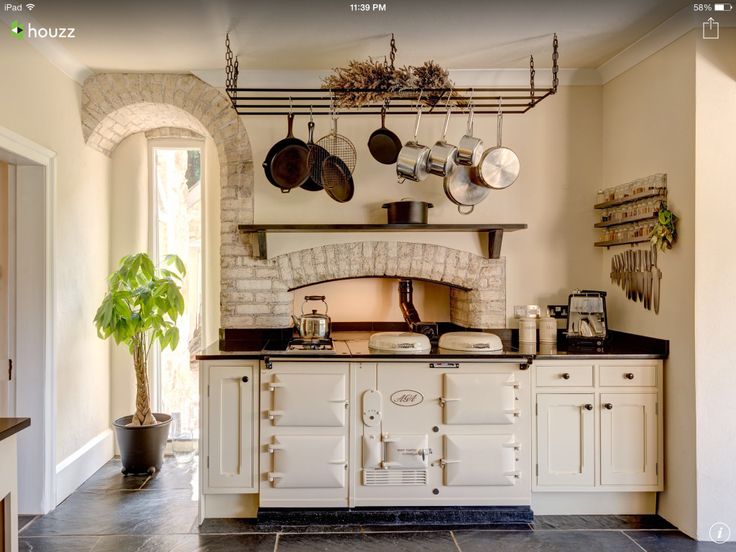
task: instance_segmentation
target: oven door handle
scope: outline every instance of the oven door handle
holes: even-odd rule
[[[286,446],[284,444],[276,443],[272,443],[274,444],[269,444],[267,445],[267,449],[268,453],[273,453],[277,451],[285,450]]]
[[[268,472],[267,476],[269,483],[273,483],[275,479],[280,479],[284,477],[284,474],[279,472]]]
[[[334,460],[332,461],[328,461],[327,463],[331,465],[346,465],[348,461],[344,460]]]
[[[503,475],[507,477],[512,477],[518,479],[521,477],[521,473],[522,472],[514,470],[516,471],[506,472],[505,471]]]
[[[461,460],[446,459],[442,458],[438,460],[440,467],[444,468],[446,465],[450,464],[454,464],[461,463]]]
[[[449,402],[458,402],[462,400],[463,399],[457,398],[451,398],[441,397],[439,398],[440,406],[443,407]]]
[[[278,388],[284,388],[286,384],[279,382],[272,382],[268,384],[269,388],[269,391],[273,392]]]
[[[511,442],[509,443],[505,443],[501,446],[507,448],[512,448],[517,451],[521,449],[521,444],[517,442]]]
[[[280,410],[268,410],[268,418],[269,420],[273,420],[277,417],[282,416],[284,415],[284,411]]]
[[[503,412],[506,414],[511,414],[515,417],[519,417],[520,415],[520,410],[518,409],[505,409]]]

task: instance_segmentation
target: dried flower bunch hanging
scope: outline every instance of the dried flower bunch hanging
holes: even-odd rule
[[[323,79],[322,88],[337,90],[362,89],[367,91],[350,91],[336,94],[336,106],[344,108],[356,108],[371,104],[381,103],[389,100],[391,96],[400,95],[406,90],[429,89],[452,89],[454,85],[449,77],[449,72],[431,60],[418,67],[406,66],[399,68],[394,68],[394,59],[396,50],[394,41],[392,36],[391,49],[391,63],[378,61],[371,58],[367,60],[351,60],[346,68],[334,68],[332,74]],[[433,108],[443,98],[441,93],[423,95],[421,102]]]

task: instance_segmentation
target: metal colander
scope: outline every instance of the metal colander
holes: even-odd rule
[[[338,133],[337,122],[338,117],[333,115],[332,122],[332,129],[329,134],[319,139],[316,144],[325,150],[329,155],[340,158],[351,174],[354,172],[357,160],[356,148],[352,142],[344,136]],[[313,170],[319,171],[320,180],[325,187],[331,187],[340,186],[343,178],[339,178],[334,171],[321,171],[324,159],[314,159],[321,162],[312,164]],[[330,181],[333,177],[338,178],[338,181]],[[322,154],[315,153],[315,155],[324,155]]]

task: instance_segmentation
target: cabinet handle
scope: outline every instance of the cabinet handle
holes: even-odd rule
[[[248,376],[243,376],[242,378],[242,382],[245,383],[247,383],[249,380]]]
[[[589,403],[588,403],[583,406],[585,410],[587,410],[589,411],[593,409],[593,405]]]
[[[571,376],[569,373],[565,373],[561,374],[562,379],[569,380]]]
[[[626,373],[625,372],[624,377],[629,380],[633,380],[635,376],[633,373]]]
[[[614,409],[613,408],[613,404],[611,403],[606,403],[603,405],[605,409],[610,410]]]

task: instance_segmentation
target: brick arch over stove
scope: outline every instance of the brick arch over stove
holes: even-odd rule
[[[224,304],[231,305],[233,310],[223,311],[223,318],[234,322],[223,327],[286,327],[291,325],[290,315],[293,303],[293,290],[314,284],[342,279],[380,277],[420,279],[450,286],[450,303],[451,321],[465,327],[486,328],[505,328],[505,259],[489,259],[466,252],[438,245],[403,242],[368,241],[326,245],[283,254],[266,261],[250,259],[238,267],[240,279],[235,287],[223,291]]]
[[[251,246],[239,239],[237,225],[253,223],[253,166],[250,142],[245,128],[224,94],[192,75],[180,74],[101,74],[90,77],[83,85],[81,120],[86,144],[109,156],[123,139],[138,132],[146,132],[151,136],[196,134],[210,136],[216,145],[220,164],[221,312],[224,327],[238,327],[244,325],[225,314],[235,307],[227,303],[225,290],[236,288],[240,277],[237,265],[252,256]]]

